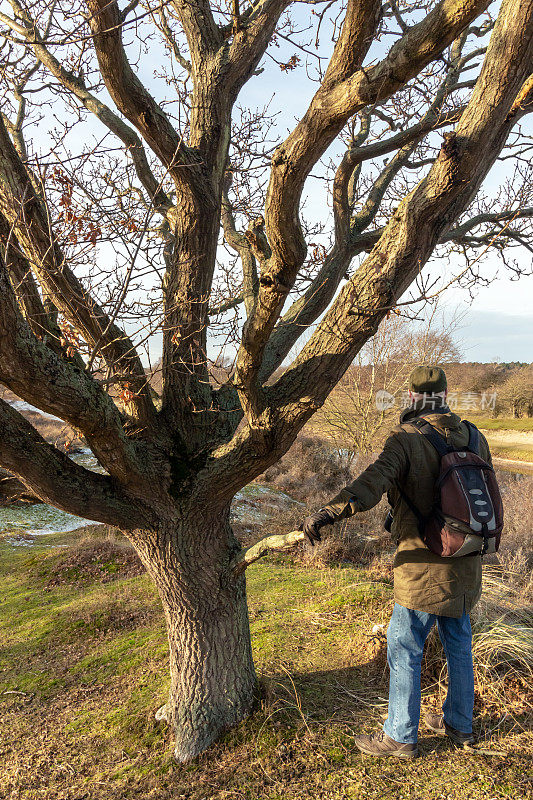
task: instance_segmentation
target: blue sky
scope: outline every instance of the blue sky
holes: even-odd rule
[[[460,338],[465,341],[465,360],[494,361],[533,361],[533,277],[527,276],[515,280],[498,259],[489,255],[484,262],[483,274],[493,280],[489,285],[476,287],[473,298],[468,290],[452,286],[442,298],[446,307],[461,314],[465,312]],[[280,111],[277,123],[280,134],[288,132],[307,108],[313,89],[302,68],[282,74],[278,66],[266,57],[262,65],[266,70],[257,78],[252,78],[241,95],[240,103],[258,107],[270,101],[270,111]],[[326,212],[327,198],[322,183],[309,181],[304,194],[306,215],[318,220]],[[511,161],[494,166],[483,185],[491,193],[507,179]],[[512,253],[522,267],[531,270],[533,259],[531,253],[523,248]],[[296,50],[285,42],[274,54],[280,61],[287,60]],[[324,25],[320,51],[329,54],[333,45],[328,41],[327,26]],[[523,120],[523,128],[533,138],[533,114]],[[383,47],[379,46],[368,55],[367,62],[383,56]],[[327,153],[333,156],[340,152],[335,142]],[[463,265],[451,264],[445,274],[451,274],[452,268]]]
[[[463,355],[465,361],[473,361],[490,362],[494,361],[509,362],[518,361],[530,363],[533,359],[533,313],[517,315],[495,311],[474,309],[470,311],[460,335]]]

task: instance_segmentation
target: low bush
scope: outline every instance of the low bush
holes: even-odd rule
[[[345,485],[351,480],[351,474],[345,461],[319,437],[300,435],[286,454],[257,478],[257,482],[280,489],[312,507],[337,493]]]

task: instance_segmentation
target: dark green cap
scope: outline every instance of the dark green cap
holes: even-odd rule
[[[425,366],[421,365],[416,367],[411,373],[409,377],[409,389],[415,393],[424,394],[435,394],[447,390],[447,382],[446,375],[443,369],[433,366]]]

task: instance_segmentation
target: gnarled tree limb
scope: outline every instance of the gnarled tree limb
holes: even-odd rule
[[[172,5],[179,18],[186,36],[191,55],[193,68],[199,68],[201,63],[205,63],[206,58],[217,53],[223,42],[223,35],[216,23],[208,0],[195,0],[194,4],[186,0],[172,0]]]
[[[151,460],[149,451],[133,441],[126,435],[119,412],[111,399],[94,379],[76,364],[60,356],[44,343],[38,340],[21,314],[3,260],[0,255],[0,381],[20,397],[47,412],[58,416],[83,432],[95,454],[105,468],[125,485],[135,486],[144,492]]]
[[[143,512],[141,505],[136,505],[111,478],[90,471],[80,466],[44,440],[27,420],[7,403],[0,399],[0,465],[18,477],[22,483],[42,501],[79,516],[117,526],[125,530],[135,529],[150,516]]]
[[[266,202],[266,232],[273,253],[261,275],[258,301],[255,312],[244,330],[238,357],[235,382],[247,417],[252,425],[264,409],[264,397],[257,383],[257,375],[261,365],[264,349],[305,256],[305,245],[301,229],[298,210],[302,188],[311,168],[338,134],[349,117],[367,105],[385,99],[409,80],[449,45],[488,4],[488,0],[444,0],[421,22],[408,30],[383,61],[367,70],[358,70],[372,40],[379,17],[380,4],[369,0],[355,0],[349,3],[344,25],[323,83],[315,95],[308,110],[291,134],[275,152]],[[348,40],[352,46],[351,57],[348,65],[343,62]]]
[[[286,8],[291,5],[292,0],[264,0],[255,4],[249,14],[240,18],[241,23],[238,30],[234,29],[234,38],[229,47],[228,56],[229,68],[227,76],[232,95],[235,99],[239,91],[255,70],[269,43],[281,15]]]
[[[244,328],[235,371],[235,383],[249,424],[256,425],[264,407],[263,393],[256,382],[266,344],[305,256],[306,248],[300,225],[298,209],[303,184],[311,168],[342,127],[330,126],[328,112],[324,105],[332,85],[346,74],[344,62],[349,52],[349,65],[360,65],[369,48],[379,20],[381,5],[379,0],[350,0],[344,23],[322,86],[318,90],[307,112],[290,135],[274,154],[270,181],[266,201],[266,229],[271,255],[261,271],[257,306]]]
[[[302,383],[292,396],[301,398],[311,396],[316,404],[323,402],[322,392],[309,392],[317,345],[338,380],[335,367],[340,366],[341,374],[350,362],[363,337],[367,337],[424,265],[436,244],[459,215],[465,210],[500,151],[517,117],[516,98],[520,96],[533,59],[533,1],[505,0],[492,35],[483,67],[470,101],[453,133],[446,138],[438,158],[429,173],[401,203],[371,253],[342,291],[313,336],[288,371],[278,383],[287,387],[291,384],[290,372],[295,369],[292,393],[301,378]],[[315,373],[316,386],[321,381]]]
[[[30,266],[19,246],[15,235],[4,216],[0,213],[0,258],[4,258],[4,263],[23,315],[35,336],[43,341],[59,355],[64,353],[60,341],[61,333],[55,317],[48,312],[43,303],[40,295]]]
[[[243,572],[251,564],[269,552],[274,551],[283,551],[291,549],[294,545],[304,540],[306,535],[301,531],[292,531],[286,534],[272,535],[266,536],[254,544],[239,552],[233,560],[231,567],[233,573],[237,576]]]
[[[112,369],[130,377],[134,392],[130,405],[132,415],[145,425],[153,418],[155,411],[150,395],[144,370],[132,343],[120,328],[111,321],[105,312],[89,294],[66,264],[54,238],[47,212],[36,193],[26,170],[8,135],[2,120],[0,118],[0,212],[6,218],[16,235],[19,244],[45,292],[53,298],[54,305],[74,326],[92,346],[98,348],[106,362]]]
[[[198,166],[198,158],[186,147],[165,113],[146,89],[134,72],[127,58],[122,41],[122,21],[116,0],[87,0],[86,4],[90,15],[89,22],[102,77],[110,94],[118,109],[137,129],[160,159],[178,186],[194,184],[201,190],[207,190],[202,173]]]

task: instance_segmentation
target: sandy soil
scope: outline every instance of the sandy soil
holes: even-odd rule
[[[488,430],[479,428],[490,443],[500,446],[517,446],[526,448],[533,447],[533,431],[499,430]]]

